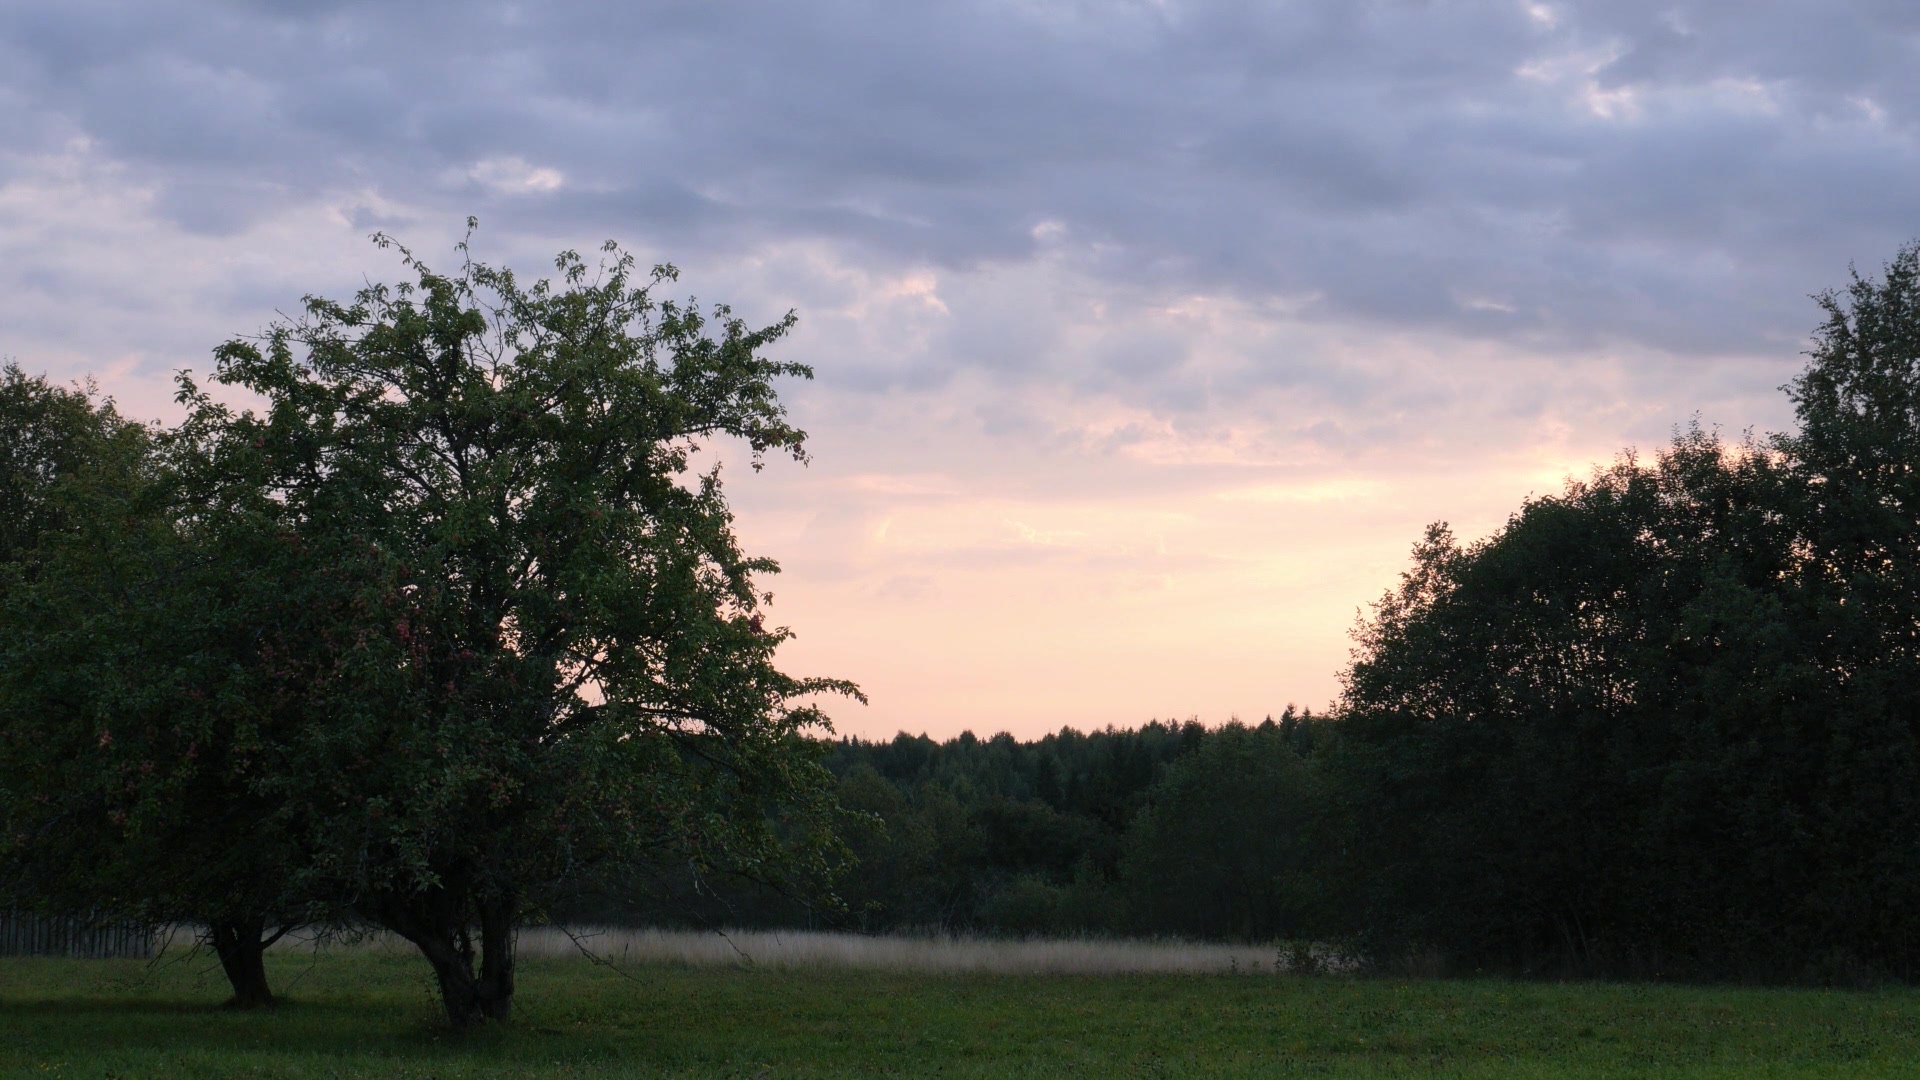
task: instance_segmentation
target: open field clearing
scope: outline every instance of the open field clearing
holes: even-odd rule
[[[1159,974],[1091,976],[653,962],[614,971],[578,957],[528,955],[523,962],[514,1025],[461,1039],[445,1033],[424,963],[382,948],[323,953],[279,951],[269,959],[273,982],[289,1000],[272,1012],[234,1013],[219,1009],[226,987],[211,957],[148,964],[137,961],[0,960],[0,1075],[49,1077],[395,1077],[1198,1076],[1618,1077],[1907,1076],[1920,1068],[1920,991],[1827,992],[1619,985]]]

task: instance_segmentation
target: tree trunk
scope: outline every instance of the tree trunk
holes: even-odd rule
[[[481,905],[482,951],[481,971],[478,985],[483,1012],[488,1020],[503,1023],[509,1021],[514,987],[514,937],[515,905],[509,897],[496,897]]]
[[[276,1004],[264,968],[264,953],[267,942],[263,939],[264,919],[242,917],[228,920],[215,920],[210,927],[212,942],[233,991],[233,997],[226,1003],[229,1008],[254,1008]]]
[[[513,933],[516,904],[508,893],[472,898],[472,908],[479,918],[480,948],[477,957],[466,905],[442,890],[384,902],[378,908],[377,920],[417,946],[435,973],[449,1023],[455,1030],[467,1030],[486,1022],[506,1023],[510,1018],[514,981]]]

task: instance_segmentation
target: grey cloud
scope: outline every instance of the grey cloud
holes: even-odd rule
[[[1158,376],[1177,368],[1185,362],[1192,342],[1163,333],[1141,335],[1130,335],[1120,340],[1108,342],[1099,351],[1098,372],[1105,375],[1118,375],[1123,379],[1134,380]]]
[[[188,232],[216,236],[235,236],[282,203],[286,194],[283,185],[269,182],[228,179],[202,174],[183,178],[165,186],[156,201],[156,207]]]
[[[1313,209],[1347,212],[1403,206],[1415,196],[1418,186],[1394,164],[1392,150],[1365,146],[1358,136],[1325,123],[1284,122],[1277,124],[1249,123],[1219,134],[1209,142],[1204,155],[1210,165],[1226,168],[1259,181],[1271,182],[1297,195]]]
[[[1080,269],[1131,287],[1234,295],[1317,294],[1314,318],[1360,320],[1554,348],[1612,341],[1706,355],[1775,348],[1802,335],[1812,314],[1803,296],[1838,277],[1849,258],[1870,266],[1920,225],[1920,191],[1912,184],[1920,86],[1912,77],[1920,17],[1905,3],[1775,5],[1588,0],[1553,4],[1550,24],[1510,2],[1171,3],[1166,6],[824,3],[739,8],[731,5],[226,4],[164,0],[135,8],[28,0],[0,14],[0,97],[31,117],[16,154],[80,131],[158,190],[157,211],[192,231],[233,232],[273,207],[336,192],[375,191],[413,216],[478,214],[519,233],[612,234],[682,251],[728,254],[778,238],[826,239],[882,263],[968,268],[1034,256],[1036,221],[1061,221]],[[972,326],[940,355],[1012,380],[1047,338],[1031,326]],[[568,182],[555,192],[504,192],[462,179],[477,161],[513,157],[561,172]],[[1639,95],[1610,120],[1576,100],[1587,77],[1601,90]],[[872,388],[940,384],[935,372],[873,374]],[[1727,99],[1747,81],[1764,88],[1766,102]],[[356,228],[394,220],[353,203]],[[1572,71],[1558,82],[1520,72]]]

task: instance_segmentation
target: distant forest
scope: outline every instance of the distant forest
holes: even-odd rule
[[[848,819],[841,830],[856,864],[837,886],[835,905],[739,883],[654,879],[649,889],[615,890],[567,916],[577,919],[730,925],[1030,935],[1156,935],[1245,940],[1291,939],[1326,925],[1308,884],[1317,855],[1308,848],[1320,831],[1307,825],[1320,806],[1310,761],[1326,721],[1291,709],[1256,726],[1151,722],[1138,729],[1059,733],[1024,742],[1004,733],[983,740],[969,732],[943,742],[902,733],[889,743],[847,738],[822,745]],[[621,908],[613,897],[650,899],[638,908]]]

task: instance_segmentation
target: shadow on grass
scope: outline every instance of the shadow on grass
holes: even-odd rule
[[[79,1014],[86,1013],[106,1016],[147,1013],[174,1015],[244,1015],[244,1011],[228,1008],[224,1003],[199,1001],[136,1000],[102,997],[61,997],[56,999],[34,1000],[0,1000],[0,1017],[40,1014],[63,1021]]]
[[[270,1008],[232,1009],[217,1001],[152,998],[131,1001],[98,995],[0,1000],[0,1030],[13,1056],[26,1057],[133,1052],[162,1054],[235,1050],[260,1051],[270,1048],[273,1054],[335,1056],[345,1053],[390,1056],[438,1055],[463,1049],[499,1049],[503,1042],[520,1042],[536,1032],[523,1028],[485,1029],[455,1034],[425,1002],[308,1001],[286,997]]]

